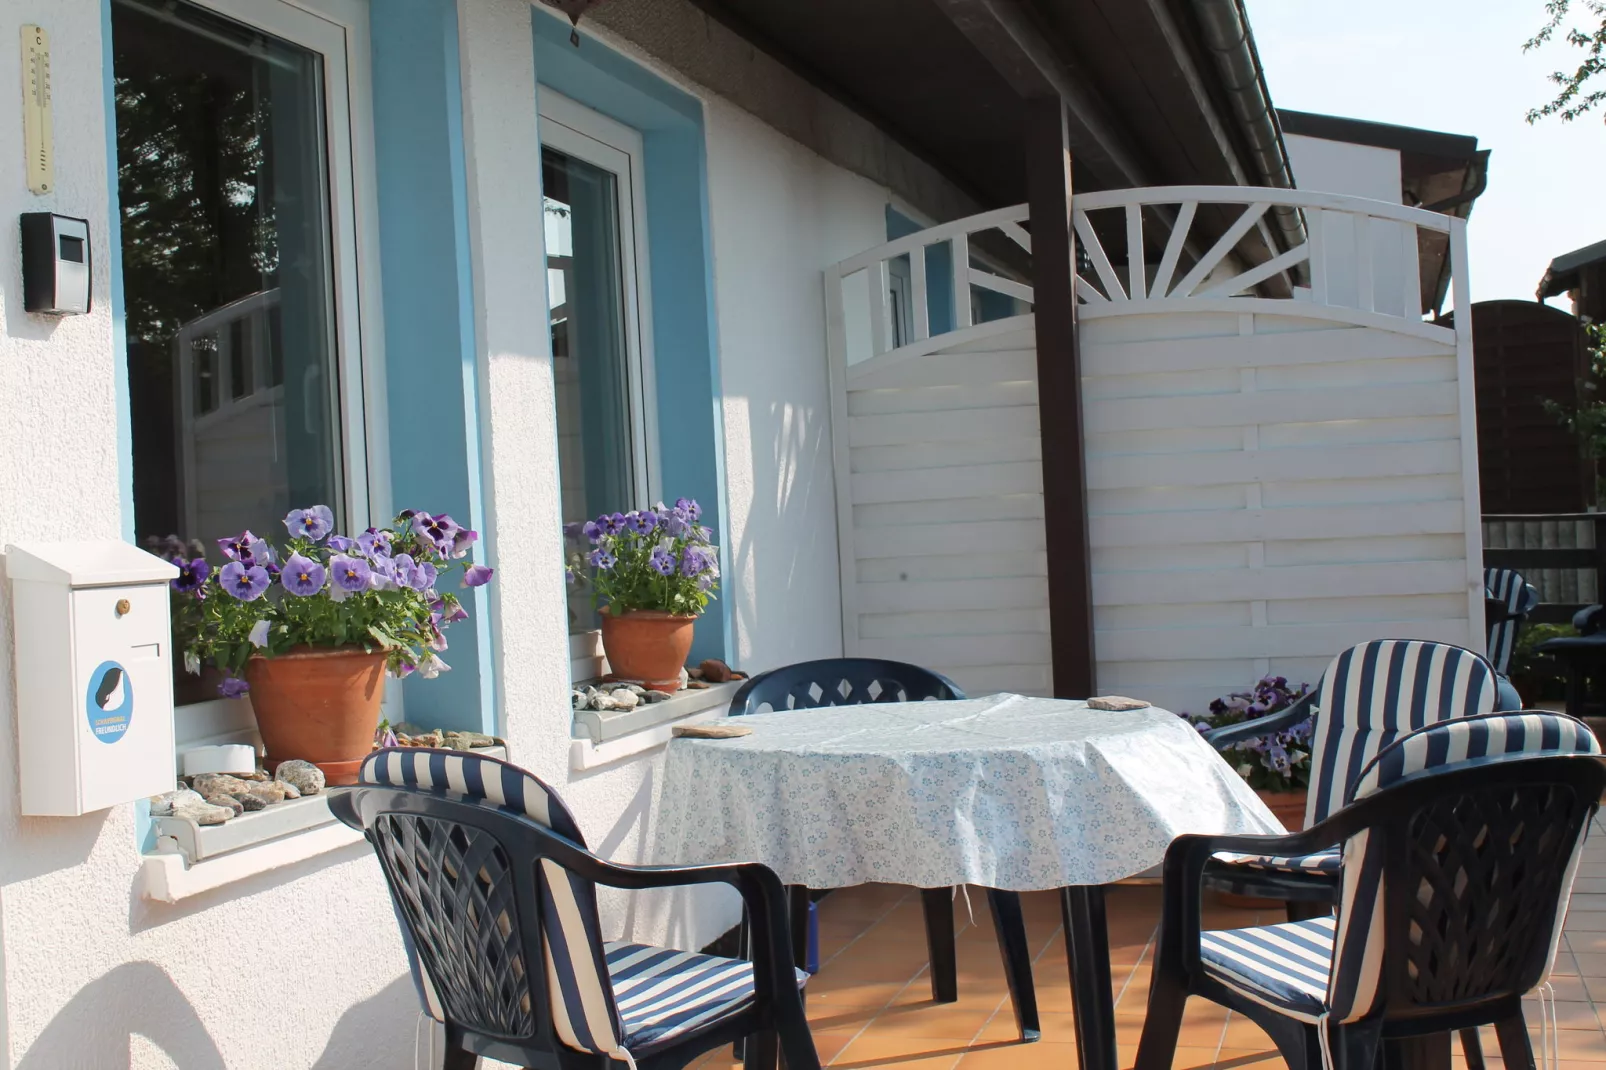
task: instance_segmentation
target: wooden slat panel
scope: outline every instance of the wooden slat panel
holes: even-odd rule
[[[1014,406],[1006,408],[976,409],[939,413],[926,412],[894,413],[850,417],[848,424],[848,440],[851,447],[901,445],[936,442],[974,441],[996,438],[1035,437],[1038,432],[1036,406]]]
[[[1101,661],[1168,660],[1205,660],[1223,658],[1308,657],[1328,658],[1349,646],[1385,635],[1397,638],[1415,638],[1465,645],[1470,635],[1467,619],[1453,620],[1375,622],[1266,627],[1164,629],[1124,631],[1101,631],[1096,635]]]
[[[1042,491],[1042,469],[1038,462],[1019,462],[993,465],[979,465],[927,470],[854,474],[851,478],[854,500],[860,502],[916,501],[974,497],[987,492],[1002,494],[1038,492]]]
[[[1047,663],[1050,657],[1049,636],[1043,633],[1019,633],[1013,634],[973,636],[929,637],[913,639],[861,639],[858,646],[862,655],[916,663],[931,664],[962,662],[990,665],[1037,665]]]
[[[1047,577],[1046,552],[1039,550],[1026,552],[937,554],[921,556],[895,556],[860,559],[856,564],[856,575],[861,584],[921,581],[958,581],[973,579]]]
[[[971,441],[930,443],[896,446],[856,447],[851,451],[850,468],[852,472],[883,472],[940,469],[971,465],[1041,461],[1041,441],[1034,437],[1022,436],[1014,438],[994,438]]]
[[[1024,518],[1042,518],[1044,513],[1041,495],[1026,494],[997,497],[988,496],[968,499],[953,499],[938,503],[871,503],[854,505],[853,519],[856,526],[863,529],[884,526],[907,527],[912,525],[943,524],[966,521],[982,521]]]
[[[1283,397],[1281,392],[1259,392],[1199,397],[1107,399],[1091,409],[1086,423],[1091,432],[1180,427],[1210,427],[1298,422],[1302,423],[1454,414],[1457,410],[1457,386],[1453,383],[1434,383],[1400,387],[1367,387],[1300,393],[1296,398]]]
[[[849,370],[850,389],[856,391],[883,388],[910,388],[1017,382],[1036,382],[1036,351],[1028,347],[982,354],[971,352],[933,353],[880,370],[861,371],[869,361]]]
[[[859,623],[860,639],[915,640],[925,638],[964,636],[1039,634],[1047,637],[1050,631],[1047,605],[1037,609],[970,609],[961,614],[949,611],[878,614],[862,614]]]
[[[1047,590],[1040,576],[1010,579],[984,579],[879,583],[861,582],[859,608],[863,614],[998,609],[1047,608]]]
[[[1177,572],[1094,573],[1094,605],[1165,604],[1184,599],[1191,603],[1289,599],[1348,598],[1375,595],[1413,595],[1461,592],[1467,586],[1464,559],[1449,561],[1416,561]]]
[[[877,528],[860,530],[857,534],[855,547],[858,558],[896,557],[936,554],[980,554],[1043,550],[1045,546],[1043,524],[1037,521],[1018,520],[1012,521],[958,523],[947,525],[920,525],[901,530]]]
[[[1192,543],[1262,541],[1290,539],[1354,538],[1432,534],[1459,534],[1464,528],[1460,501],[1394,503],[1386,508],[1360,509],[1350,506],[1241,510],[1221,510],[1093,516],[1090,522],[1095,544],[1129,546],[1174,544],[1181,537]]]
[[[1380,479],[1403,476],[1454,473],[1460,470],[1460,444],[1453,441],[1303,450],[1246,451],[1242,453],[1095,459],[1089,463],[1089,486],[1095,489],[1154,486],[1200,485],[1291,480]]]
[[[1451,355],[1454,348],[1436,341],[1356,327],[1339,328],[1248,336],[1231,335],[1124,342],[1101,342],[1084,346],[1084,370],[1089,377],[1229,368],[1255,368],[1272,366]]]
[[[871,415],[884,413],[930,411],[954,411],[968,409],[1016,406],[1035,406],[1037,401],[1037,386],[1035,382],[1003,382],[1005,383],[934,387],[908,390],[853,390],[847,396],[847,414],[852,415]]]

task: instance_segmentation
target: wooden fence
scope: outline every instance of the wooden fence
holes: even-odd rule
[[[1539,623],[1567,622],[1584,605],[1606,602],[1606,513],[1523,514],[1484,515],[1482,521],[1485,566],[1517,569],[1539,592],[1540,603],[1530,620]]]

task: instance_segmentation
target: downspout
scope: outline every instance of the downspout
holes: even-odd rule
[[[1246,14],[1240,0],[1191,0],[1191,6],[1202,32],[1203,43],[1213,57],[1240,128],[1248,141],[1252,166],[1269,188],[1295,189],[1295,182]],[[1292,206],[1273,206],[1273,219],[1284,249],[1293,249],[1308,240],[1303,215]],[[1308,263],[1297,268],[1302,281],[1308,279]]]

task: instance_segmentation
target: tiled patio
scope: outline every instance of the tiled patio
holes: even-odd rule
[[[1020,1045],[983,894],[971,890],[974,923],[962,898],[956,905],[960,1001],[942,1006],[931,1002],[920,900],[912,890],[886,886],[866,886],[837,892],[820,904],[822,970],[809,985],[808,1010],[822,1063],[849,1070],[906,1065],[928,1070],[1074,1070],[1076,1059],[1067,965],[1056,897],[1046,892],[1027,895],[1025,905],[1042,1025],[1042,1041]],[[1606,1002],[1606,826],[1598,820],[1578,878],[1554,985],[1558,1001],[1561,1070],[1606,1070],[1606,1035],[1596,1001]],[[1108,905],[1121,1067],[1132,1067],[1144,1015],[1160,894],[1156,887],[1122,887],[1111,892]],[[1255,1024],[1203,1000],[1190,1000],[1174,1070],[1241,1069],[1275,1070],[1285,1065],[1266,1036]],[[1256,924],[1257,912],[1216,907],[1206,920],[1213,929]],[[725,1070],[731,1055],[727,1048],[704,1059],[699,1066]],[[1492,1068],[1501,1066],[1492,1030],[1486,1030],[1484,1047]],[[1530,1000],[1530,1025],[1538,1058],[1537,1002]],[[1456,1070],[1465,1070],[1456,1044]]]

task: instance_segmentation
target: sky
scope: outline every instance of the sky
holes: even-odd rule
[[[1606,239],[1606,109],[1567,123],[1553,117],[1528,126],[1524,114],[1553,98],[1547,73],[1575,67],[1582,51],[1558,42],[1524,55],[1522,45],[1545,21],[1543,0],[1245,0],[1275,106],[1476,136],[1480,147],[1492,150],[1488,191],[1476,202],[1468,227],[1473,301],[1512,298],[1532,300],[1538,283],[1552,257]]]

